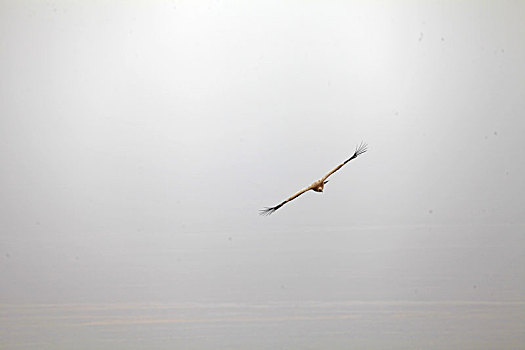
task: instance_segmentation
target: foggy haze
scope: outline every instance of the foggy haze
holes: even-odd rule
[[[0,348],[114,348],[115,342],[88,342],[87,338],[106,339],[101,324],[134,324],[141,310],[149,310],[147,323],[162,324],[167,328],[153,327],[123,348],[304,348],[309,343],[314,348],[515,348],[524,344],[525,262],[525,164],[523,160],[525,92],[525,3],[513,1],[442,2],[158,1],[108,2],[54,1],[0,1],[0,237],[0,324]],[[258,216],[258,209],[275,205],[316,180],[350,156],[362,140],[370,149],[332,176],[323,193],[308,192],[268,217]],[[54,317],[71,313],[76,332],[66,331]],[[457,324],[456,333],[433,324],[431,317]],[[229,323],[247,322],[247,334]],[[178,327],[187,321],[196,326],[190,331]],[[182,336],[176,342],[164,337],[173,332]],[[394,323],[399,310],[407,323]],[[92,313],[101,308],[108,313],[98,318]],[[287,321],[282,334],[274,323]],[[431,336],[453,332],[447,340]],[[133,340],[133,332],[117,339]],[[376,307],[390,316],[377,316]],[[183,323],[176,313],[187,312]],[[49,337],[57,332],[68,337]]]

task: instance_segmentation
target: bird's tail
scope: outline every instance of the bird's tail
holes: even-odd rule
[[[329,182],[329,180],[326,180],[326,182],[325,180],[323,184],[325,184]]]

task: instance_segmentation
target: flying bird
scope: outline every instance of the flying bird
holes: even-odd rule
[[[324,186],[328,181],[327,178],[337,171],[350,161],[354,159],[367,151],[367,143],[361,143],[356,149],[353,155],[342,163],[329,172],[320,179],[316,181],[309,186],[303,189],[290,197],[279,204],[273,207],[267,207],[259,211],[259,215],[270,215],[285,204],[293,200],[309,190],[312,190],[316,192],[323,192]]]

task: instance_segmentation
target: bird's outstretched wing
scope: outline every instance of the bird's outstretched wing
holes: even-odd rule
[[[281,207],[285,204],[289,202],[298,197],[304,193],[312,189],[312,185],[310,186],[305,188],[290,197],[276,206],[272,207],[267,207],[258,211],[260,215],[264,215],[266,216],[271,214]]]
[[[346,164],[353,159],[367,151],[367,144],[362,142],[359,146],[357,146],[355,151],[353,155],[348,159],[342,163],[325,175],[322,179],[323,182],[331,175],[337,171]]]

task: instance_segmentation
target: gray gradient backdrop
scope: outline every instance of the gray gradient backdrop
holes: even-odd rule
[[[0,1],[0,288],[2,348],[94,348],[196,348],[397,348],[515,348],[524,342],[525,309],[525,138],[525,2],[519,1]],[[138,341],[134,331],[106,339],[103,331],[90,328],[97,319],[101,324],[132,324],[151,303],[158,309],[190,311],[193,329],[180,332],[183,320],[151,314],[144,323],[168,328],[146,328]],[[308,193],[268,217],[257,216],[258,209],[279,203],[350,156],[360,141],[369,143],[369,151],[333,175],[323,194]],[[493,308],[470,322],[457,307]],[[395,327],[388,310],[400,307],[410,322]],[[57,320],[62,317],[79,321],[73,333]],[[354,311],[367,321],[347,325]],[[436,310],[447,310],[439,324],[434,324]],[[348,309],[341,322],[323,324]],[[108,310],[103,321],[92,310]],[[246,320],[248,332],[234,328]],[[274,324],[285,320],[287,332]],[[439,328],[457,321],[455,329]],[[180,331],[178,341],[166,336]],[[120,311],[133,309],[129,318]]]

